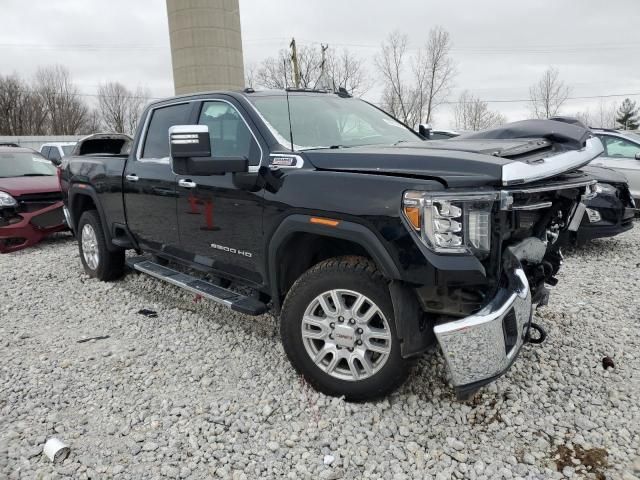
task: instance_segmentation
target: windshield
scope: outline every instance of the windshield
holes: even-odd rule
[[[36,152],[0,152],[0,178],[30,176],[52,176],[56,174],[56,169],[51,162]]]
[[[420,137],[391,117],[368,103],[354,98],[344,98],[329,94],[316,94],[312,95],[290,94],[289,98],[291,126],[294,148],[300,150],[319,148],[333,148],[388,144],[419,141]],[[255,96],[250,99],[280,143],[285,146],[290,146],[290,131],[289,116],[286,95],[275,95],[273,96]]]
[[[67,146],[62,146],[62,149],[65,156],[70,155],[73,150],[75,145],[65,145]]]

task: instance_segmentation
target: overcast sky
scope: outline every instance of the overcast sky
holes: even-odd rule
[[[382,40],[396,28],[409,36],[410,49],[423,45],[430,27],[440,25],[450,32],[453,44],[452,56],[458,67],[452,101],[465,88],[487,101],[527,99],[529,88],[549,65],[557,66],[563,80],[570,86],[572,97],[640,93],[640,0],[538,0],[527,2],[508,0],[460,0],[454,1],[396,0],[326,0],[320,1],[282,0],[240,0],[245,63],[258,64],[263,58],[274,55],[294,36],[300,44],[317,45],[321,42],[337,48],[346,48],[364,59],[371,78],[377,77],[373,61]],[[117,80],[132,88],[147,86],[153,97],[169,96],[173,90],[165,0],[1,0],[0,5],[0,74],[32,75],[39,66],[59,63],[67,66],[84,94],[94,95],[100,82]],[[489,106],[506,115],[509,120],[519,120],[527,115],[527,102],[496,103]],[[596,110],[601,99],[578,99],[567,102],[562,112],[568,114],[587,109]],[[449,107],[442,107],[436,114],[436,127],[447,128],[451,119]],[[367,96],[375,102],[380,90],[374,88]],[[623,98],[610,98],[603,101],[619,103]]]

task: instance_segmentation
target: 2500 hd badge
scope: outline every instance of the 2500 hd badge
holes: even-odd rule
[[[239,250],[235,248],[225,246],[212,243],[210,246],[215,249],[230,253],[244,256],[248,258],[252,258],[252,253],[244,250]]]

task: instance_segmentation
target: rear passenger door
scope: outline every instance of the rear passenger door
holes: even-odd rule
[[[191,260],[220,272],[227,276],[249,281],[258,285],[264,282],[264,245],[262,231],[263,191],[253,192],[237,187],[234,183],[235,173],[206,176],[178,176],[178,218],[182,250],[191,256]],[[220,96],[200,103],[194,115],[195,123],[209,126],[212,157],[247,157],[251,173],[242,175],[256,176],[266,146],[253,125],[240,106],[233,99]]]
[[[175,255],[179,248],[179,236],[176,212],[176,176],[172,171],[169,158],[168,130],[171,126],[185,124],[195,103],[185,102],[166,106],[160,106],[150,111],[147,116],[139,142],[137,151],[130,156],[125,168],[123,183],[125,206],[128,227],[144,250],[163,252]]]

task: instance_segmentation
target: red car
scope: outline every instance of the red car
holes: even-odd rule
[[[28,247],[38,242],[47,235],[67,229],[64,217],[62,198],[56,167],[39,153],[27,148],[9,147],[0,146],[0,253],[8,253]]]

